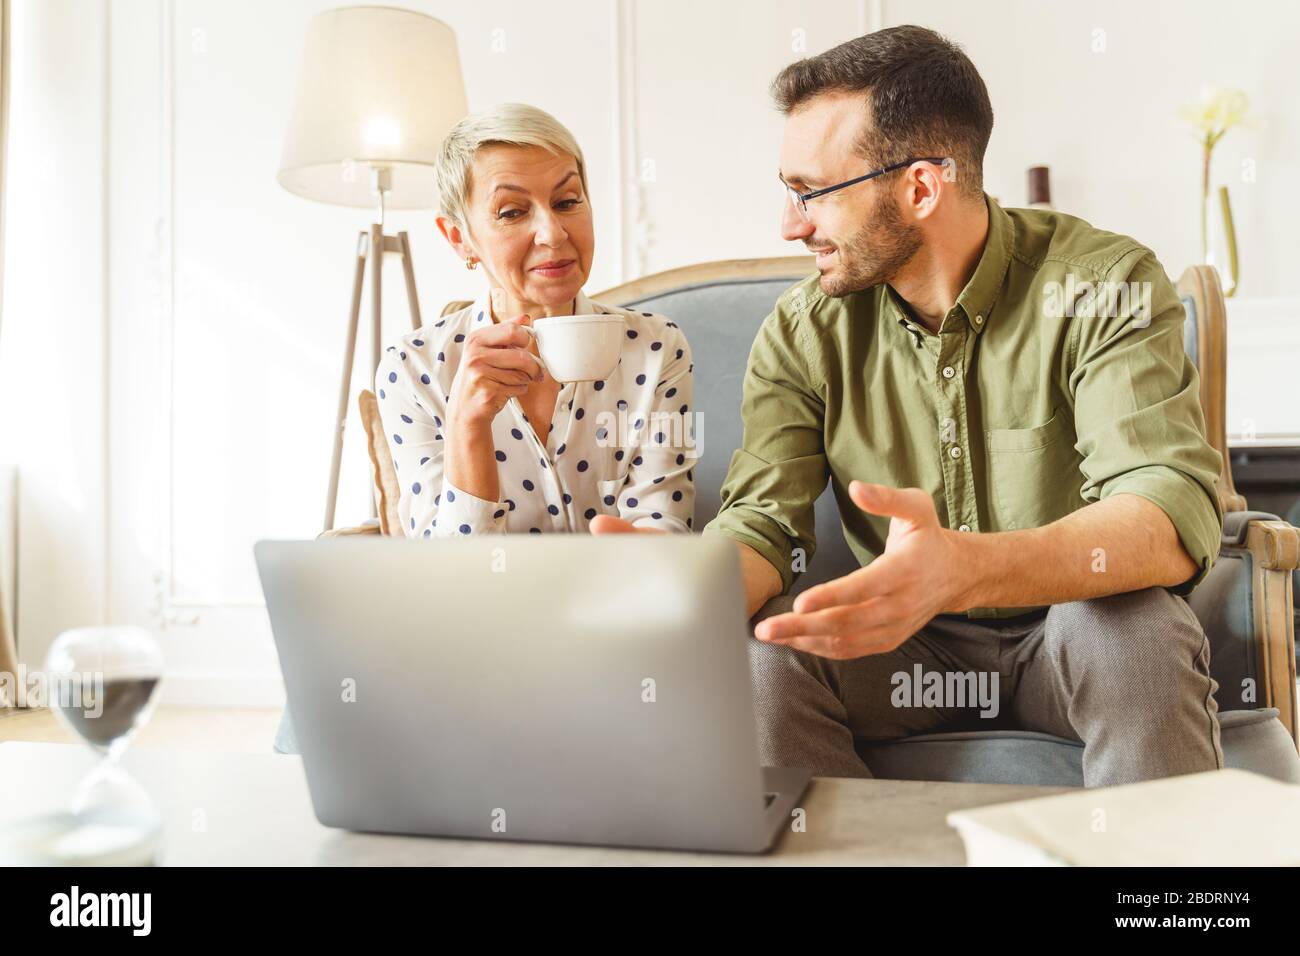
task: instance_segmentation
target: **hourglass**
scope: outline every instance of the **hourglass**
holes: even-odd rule
[[[148,631],[135,626],[79,627],[59,634],[50,649],[45,664],[50,708],[100,757],[98,764],[82,779],[56,829],[69,852],[79,850],[90,855],[131,856],[130,850],[150,856],[162,823],[151,797],[118,764],[134,732],[145,723],[152,712],[163,667],[162,652]]]

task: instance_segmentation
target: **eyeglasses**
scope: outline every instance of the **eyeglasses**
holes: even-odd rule
[[[782,175],[777,175],[789,200],[805,221],[809,220],[807,202],[813,199],[909,166],[918,162],[927,162],[946,165],[950,160],[943,157],[918,157],[904,160],[852,179],[840,183],[801,194],[793,187],[787,184]]]

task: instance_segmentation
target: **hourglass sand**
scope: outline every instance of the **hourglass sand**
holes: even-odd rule
[[[50,706],[102,759],[81,781],[65,812],[34,820],[4,841],[15,862],[152,863],[161,829],[161,816],[149,795],[117,764],[135,731],[146,722],[152,712],[163,667],[162,654],[151,634],[138,626],[77,628],[58,635],[47,656],[45,668]]]

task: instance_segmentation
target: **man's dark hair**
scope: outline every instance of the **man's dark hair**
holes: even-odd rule
[[[833,92],[863,93],[871,124],[858,148],[874,168],[912,157],[951,156],[956,162],[957,186],[968,195],[982,195],[982,163],[993,125],[993,113],[987,89],[975,66],[960,48],[933,30],[913,25],[903,25],[874,32],[851,40],[815,56],[790,64],[773,80],[771,92],[781,113],[787,114],[817,95]]]

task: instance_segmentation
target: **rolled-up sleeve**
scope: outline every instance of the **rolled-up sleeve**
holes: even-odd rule
[[[432,521],[433,537],[454,537],[462,535],[490,533],[505,533],[507,506],[504,502],[483,499],[457,488],[444,475],[441,492],[435,499],[436,514]]]
[[[1185,595],[1207,575],[1219,552],[1223,515],[1216,485],[1224,460],[1207,441],[1198,370],[1183,349],[1184,309],[1162,267],[1150,252],[1142,249],[1127,256],[1108,276],[1112,289],[1128,289],[1116,297],[1108,318],[1075,317],[1074,362],[1069,381],[1075,408],[1075,425],[1084,478],[1081,495],[1091,502],[1117,494],[1135,494],[1156,504],[1169,516],[1183,546],[1200,570],[1172,591]]]
[[[809,564],[816,549],[814,504],[829,479],[824,440],[825,404],[809,370],[812,352],[799,322],[804,313],[788,306],[788,292],[762,325],[750,352],[743,388],[742,407],[743,431],[742,447],[734,452],[722,491],[719,514],[705,527],[704,534],[719,534],[748,545],[764,557],[780,574],[786,592],[797,578],[793,558],[796,547],[804,552],[802,566]]]

